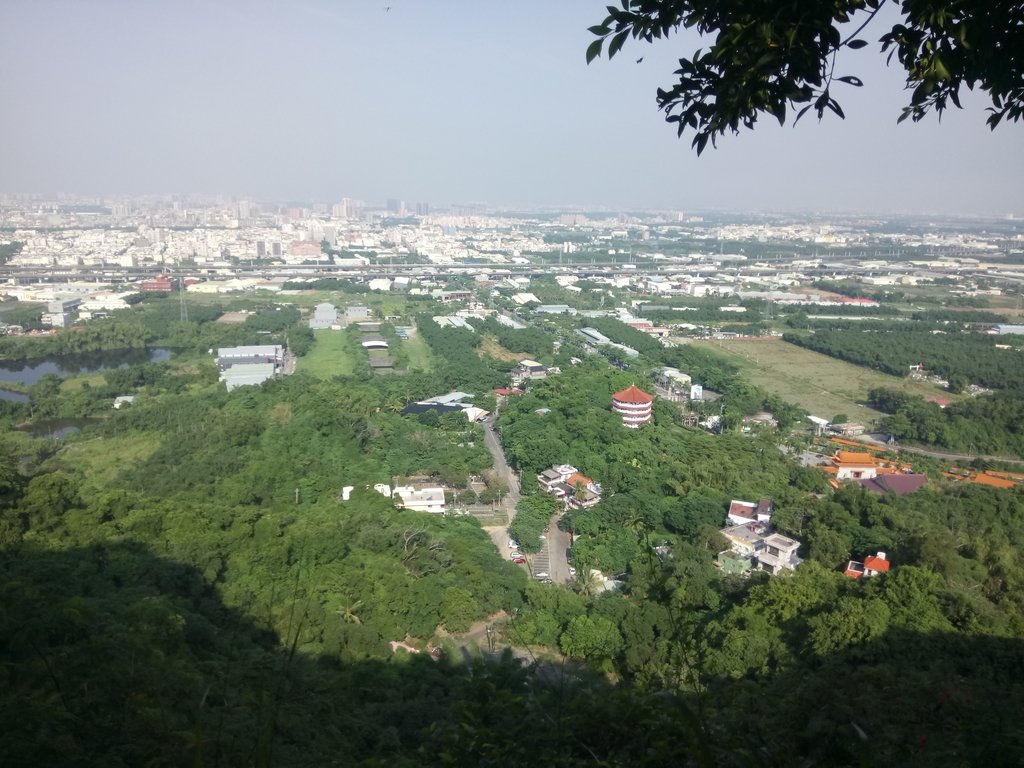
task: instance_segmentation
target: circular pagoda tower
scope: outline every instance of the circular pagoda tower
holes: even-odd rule
[[[613,394],[612,398],[612,410],[621,416],[625,427],[636,429],[652,420],[652,414],[653,396],[639,389],[634,384],[627,388]]]

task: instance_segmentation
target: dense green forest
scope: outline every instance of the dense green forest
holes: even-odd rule
[[[784,334],[784,340],[831,356],[898,376],[906,376],[911,365],[923,364],[927,371],[962,384],[971,383],[997,389],[1020,389],[1024,381],[1024,357],[1012,349],[996,348],[1008,343],[1006,338],[972,333],[951,333],[921,330],[912,325],[887,332],[864,327],[840,330],[819,330],[810,335]]]
[[[572,366],[570,338],[555,355],[551,335],[502,330],[485,321],[476,333],[416,319],[437,366],[399,376],[354,375],[321,381],[301,373],[226,393],[206,348],[298,333],[301,318],[287,309],[256,306],[246,324],[217,325],[212,307],[180,324],[173,300],[140,302],[129,314],[98,325],[185,350],[176,359],[108,371],[89,383],[46,379],[30,391],[30,402],[0,408],[0,750],[9,765],[672,765],[1002,765],[1024,751],[1024,560],[1024,492],[947,484],[937,477],[911,497],[875,496],[855,487],[830,492],[821,473],[795,464],[778,449],[783,433],[713,435],[681,426],[677,405],[656,401],[653,424],[629,431],[609,409],[610,394],[673,364],[722,392],[727,424],[752,408],[788,409],[744,381],[735,369],[707,350],[646,345],[628,372],[597,355]],[[497,423],[509,461],[523,472],[523,495],[513,529],[525,547],[558,508],[530,477],[551,463],[571,462],[604,486],[599,505],[560,516],[559,525],[573,532],[577,584],[541,585],[505,559],[474,519],[403,512],[369,486],[419,474],[458,488],[492,466],[481,428],[456,415],[429,420],[400,414],[408,402],[459,388],[492,406],[491,388],[507,385],[509,364],[480,353],[487,333],[511,350],[564,367],[503,406]],[[772,497],[778,529],[801,540],[804,564],[792,577],[726,577],[713,564],[729,499]],[[67,441],[33,440],[13,428],[55,415],[95,417]],[[861,582],[840,574],[845,560],[886,550],[893,572]],[[589,569],[622,576],[623,590],[598,595]],[[136,393],[136,403],[116,412],[108,406],[113,394]],[[391,641],[405,641],[422,653],[392,652]],[[495,634],[479,629],[490,616]]]
[[[923,443],[963,452],[1004,455],[1011,454],[1024,457],[1024,399],[1015,392],[998,392],[991,396],[974,398],[953,403],[944,408],[914,396],[888,389],[877,389],[869,391],[869,405],[889,415],[881,419],[880,428],[897,439]]]

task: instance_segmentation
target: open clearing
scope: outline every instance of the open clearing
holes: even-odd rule
[[[354,351],[350,349],[347,335],[342,331],[324,329],[314,331],[315,342],[311,350],[304,356],[297,360],[297,369],[306,372],[321,379],[328,379],[334,376],[350,374],[354,371],[356,360]]]
[[[430,371],[432,367],[432,361],[430,351],[421,335],[414,329],[409,332],[408,338],[402,342],[403,347],[408,357],[408,369],[413,370]]]
[[[713,340],[693,342],[698,346],[723,354],[736,364],[752,382],[817,416],[829,419],[836,414],[847,414],[852,421],[863,421],[878,418],[882,413],[859,404],[865,401],[869,390],[878,387],[885,387],[925,397],[936,396],[956,399],[943,389],[921,382],[899,378],[852,364],[773,338],[746,340]]]
[[[118,476],[146,459],[159,447],[160,438],[149,434],[138,434],[127,437],[102,437],[80,442],[73,442],[65,447],[62,454],[69,463],[84,468],[83,476],[86,484],[99,489],[115,482]]]
[[[483,335],[482,342],[476,351],[480,357],[489,356],[495,359],[508,362],[518,362],[527,356],[521,353],[515,353],[502,346],[493,335]]]

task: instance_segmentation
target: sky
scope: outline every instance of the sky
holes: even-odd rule
[[[838,68],[865,81],[865,87],[834,91],[848,118],[806,116],[794,127],[763,118],[754,130],[723,137],[699,158],[656,109],[655,88],[670,85],[677,60],[700,45],[689,33],[650,45],[629,41],[619,57],[586,65],[587,27],[604,21],[605,0],[27,0],[0,0],[0,192],[112,194],[207,193],[261,200],[332,202],[348,196],[376,205],[391,197],[441,207],[469,202],[509,208],[558,207],[642,209],[907,213],[1024,216],[1024,124],[1007,124],[992,132],[985,124],[987,100],[974,93],[962,99],[965,109],[919,123],[895,123],[908,98],[899,69],[887,69],[875,45],[845,55]]]

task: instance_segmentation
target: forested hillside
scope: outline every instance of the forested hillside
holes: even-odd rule
[[[254,327],[213,325],[210,318],[150,327],[150,338],[191,340],[174,359],[32,386],[28,404],[6,403],[0,413],[0,749],[6,765],[704,765],[1000,765],[1024,750],[1024,645],[1023,492],[948,484],[937,476],[917,495],[876,497],[856,487],[830,491],[822,474],[793,462],[779,450],[780,433],[714,435],[681,426],[678,405],[657,400],[652,424],[629,431],[609,409],[611,393],[635,382],[646,387],[652,367],[674,363],[721,389],[725,416],[776,403],[706,350],[650,348],[624,372],[597,354],[572,364],[580,349],[567,334],[557,354],[535,333],[440,328],[426,315],[418,323],[435,369],[378,377],[367,371],[321,380],[302,372],[228,394],[198,345],[255,333]],[[542,584],[512,564],[473,518],[400,511],[371,485],[417,475],[457,489],[492,467],[482,427],[457,414],[401,415],[404,404],[458,388],[492,404],[491,387],[507,385],[509,364],[482,353],[484,334],[525,355],[545,356],[564,370],[507,399],[496,422],[507,458],[522,473],[523,497],[513,531],[538,537],[559,504],[539,491],[532,476],[551,463],[571,462],[604,488],[598,505],[560,515],[558,525],[573,532],[576,584]],[[773,499],[777,529],[800,540],[804,563],[792,576],[726,576],[714,564],[730,499]],[[92,417],[65,441],[35,440],[17,430],[55,415]],[[886,550],[893,572],[858,582],[841,574],[845,561]],[[294,315],[253,313],[255,327],[281,334],[296,326]],[[619,578],[622,590],[599,593],[591,568]],[[122,322],[153,322],[144,303]],[[135,394],[133,405],[114,411],[113,394]]]

